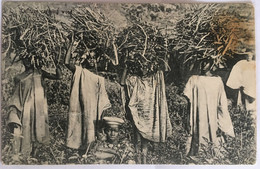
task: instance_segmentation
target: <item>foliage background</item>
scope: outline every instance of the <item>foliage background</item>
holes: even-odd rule
[[[47,55],[43,58],[48,64],[44,68],[48,71],[53,72],[54,64],[58,62],[58,57],[62,63],[70,38],[70,32],[71,14],[73,9],[87,7],[91,9],[99,9],[105,17],[113,26],[112,30],[118,49],[119,65],[115,65],[101,53],[104,63],[100,64],[100,68],[106,65],[106,69],[101,69],[99,73],[107,79],[106,88],[113,107],[105,114],[119,116],[127,121],[122,128],[121,134],[130,142],[123,143],[132,148],[132,127],[125,117],[122,106],[119,81],[125,65],[132,66],[132,70],[139,70],[131,73],[140,76],[144,76],[157,70],[161,69],[165,71],[166,89],[168,106],[174,134],[165,144],[149,144],[148,164],[254,164],[256,160],[256,146],[254,121],[243,108],[236,106],[234,92],[227,88],[227,94],[229,98],[229,108],[236,134],[235,139],[229,138],[229,143],[223,144],[220,148],[223,156],[213,156],[212,151],[215,147],[210,143],[204,146],[204,151],[196,158],[185,157],[185,143],[188,138],[186,131],[187,127],[187,101],[182,92],[187,79],[190,75],[198,73],[200,63],[203,59],[212,60],[214,64],[212,68],[220,75],[225,83],[232,66],[246,56],[242,54],[246,48],[254,51],[254,12],[251,4],[99,4],[42,2],[24,3],[9,3],[2,5],[8,9],[3,10],[3,16],[10,20],[17,19],[17,16],[22,16],[20,9],[32,8],[45,12],[47,16],[53,16],[58,22],[57,27],[61,28],[62,35],[60,41],[55,43],[60,49],[53,48],[53,59]],[[64,66],[62,69],[64,74],[62,80],[58,81],[45,80],[49,108],[50,126],[52,137],[50,146],[41,145],[35,158],[25,156],[21,154],[13,155],[11,151],[12,136],[5,126],[5,120],[7,116],[7,106],[14,89],[13,77],[24,70],[20,60],[16,57],[20,50],[17,46],[17,30],[11,31],[7,22],[3,22],[2,31],[2,96],[1,100],[2,106],[2,124],[1,128],[2,136],[2,161],[6,164],[88,164],[103,163],[94,157],[94,147],[87,157],[82,157],[74,150],[66,148],[64,144],[66,130],[68,106],[70,93],[70,86],[72,75]],[[107,161],[104,163],[129,163],[130,156],[138,156],[132,149],[127,149],[125,154],[121,154],[121,158],[126,155],[122,161]],[[147,43],[148,47],[144,55],[145,35],[137,24],[143,28],[149,36]],[[129,30],[135,33],[123,45]],[[150,72],[145,71],[150,65],[154,65],[154,70]],[[135,54],[133,58],[128,58],[129,50]],[[20,15],[13,15],[12,10]],[[134,43],[138,47],[131,48]],[[12,40],[8,39],[10,32]],[[59,24],[66,26],[62,29]],[[136,33],[140,36],[133,37]]]

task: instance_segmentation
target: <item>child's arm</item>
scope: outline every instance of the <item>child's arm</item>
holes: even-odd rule
[[[62,74],[60,65],[56,65],[56,74],[49,73],[43,70],[42,69],[42,74],[43,78],[46,78],[56,80],[61,80],[62,78]]]
[[[21,112],[14,106],[10,106],[8,111],[7,124],[8,127],[11,133],[14,133],[14,129],[17,128],[19,128],[22,124],[21,125],[20,115],[21,117]]]
[[[115,44],[115,40],[114,37],[112,43],[115,57],[115,63],[113,64],[118,65],[119,64],[118,55],[117,49]]]
[[[9,113],[7,121],[7,125],[9,130],[13,135],[13,139],[14,141],[12,147],[13,145],[13,152],[15,153],[19,153],[20,148],[21,144],[21,139],[22,135],[21,126],[22,126],[21,121],[19,116],[21,116],[19,111],[13,106],[11,106],[9,110]]]
[[[75,65],[70,63],[71,55],[71,53],[74,41],[74,35],[72,35],[72,38],[71,43],[68,50],[66,54],[65,62],[65,66],[70,70],[73,72],[75,72],[76,68]]]

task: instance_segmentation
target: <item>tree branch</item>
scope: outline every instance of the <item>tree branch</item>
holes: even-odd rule
[[[148,36],[147,35],[145,31],[141,25],[137,24],[138,27],[141,28],[141,29],[143,32],[145,36],[145,42],[143,52],[141,56],[147,61],[149,61],[145,56],[146,51],[147,47]]]

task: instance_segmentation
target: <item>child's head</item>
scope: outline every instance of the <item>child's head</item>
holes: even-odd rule
[[[205,75],[209,72],[211,72],[211,69],[213,64],[213,60],[209,59],[206,59],[202,61],[200,67],[201,75]]]
[[[113,143],[117,142],[119,134],[119,127],[124,121],[122,119],[115,117],[104,117],[105,125],[105,130],[104,130],[107,136],[107,140],[112,143]]]
[[[33,64],[31,63],[31,59],[28,57],[26,57],[22,59],[22,62],[25,68],[25,70],[28,70],[33,68]]]
[[[247,62],[248,61],[252,61],[254,58],[254,54],[252,52],[248,52],[246,55]]]
[[[91,50],[89,50],[91,51],[87,50],[83,53],[82,58],[85,60],[82,62],[82,66],[86,68],[95,68],[96,64],[96,55],[95,51]]]
[[[112,143],[117,141],[117,140],[119,133],[119,126],[117,125],[106,125],[105,132],[107,136],[108,141]]]

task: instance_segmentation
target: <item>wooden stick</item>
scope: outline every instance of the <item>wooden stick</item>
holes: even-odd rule
[[[141,28],[141,29],[143,32],[145,36],[145,42],[143,52],[141,56],[147,61],[149,61],[145,56],[146,51],[147,47],[147,43],[148,37],[145,31],[141,25],[137,24],[138,27]]]

